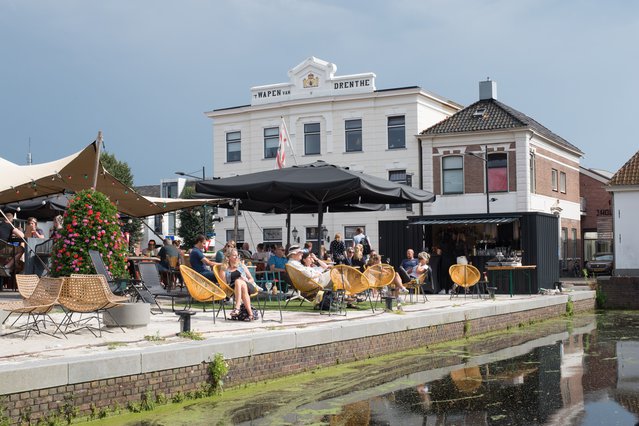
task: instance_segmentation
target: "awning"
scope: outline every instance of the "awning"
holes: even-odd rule
[[[411,223],[410,225],[458,225],[481,224],[504,224],[511,223],[519,219],[519,217],[498,217],[496,218],[479,218],[457,219],[428,219],[416,221]]]

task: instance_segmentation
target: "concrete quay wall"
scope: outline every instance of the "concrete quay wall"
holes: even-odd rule
[[[566,313],[566,305],[571,302],[574,312],[592,311],[595,306],[595,292],[584,291],[571,294],[533,298],[500,303],[414,312],[404,315],[385,314],[371,318],[327,323],[287,329],[271,329],[245,335],[223,336],[201,341],[162,345],[157,347],[52,360],[6,363],[0,364],[0,394],[4,399],[5,413],[15,424],[28,413],[32,421],[71,404],[77,408],[79,416],[86,416],[93,410],[117,406],[124,407],[129,403],[139,403],[145,393],[162,394],[169,398],[179,393],[195,392],[210,381],[208,363],[220,352],[229,363],[229,376],[224,380],[227,387],[299,373],[312,369],[405,350],[500,330],[560,316]]]

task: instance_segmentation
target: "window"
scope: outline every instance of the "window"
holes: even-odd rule
[[[567,228],[562,227],[561,230],[561,248],[560,259],[565,260],[567,256],[567,246],[568,242],[567,241],[568,236],[568,232]]]
[[[578,242],[577,231],[575,228],[571,228],[572,245],[573,247],[572,248],[573,258],[578,258]]]
[[[235,236],[234,229],[228,229],[230,230],[226,230],[226,241],[234,240],[236,243],[236,247],[241,247],[242,243],[245,241],[244,238],[244,229],[238,229],[237,238],[235,238]]]
[[[156,233],[161,234],[163,234],[162,225],[163,215],[154,215],[154,224],[153,229]]]
[[[556,169],[552,169],[551,174],[552,191],[558,191],[558,172]]]
[[[535,154],[532,150],[530,153],[529,165],[530,169],[530,192],[535,194],[536,190],[536,161]]]
[[[178,191],[178,187],[177,182],[163,182],[161,191],[162,193],[162,197],[167,198],[178,198],[179,196]]]
[[[443,194],[459,194],[463,193],[463,157],[459,156],[442,157]]]
[[[560,176],[559,183],[559,189],[561,193],[566,193],[566,173],[564,172],[560,172],[559,178]]]
[[[405,139],[405,116],[395,116],[393,117],[388,117],[388,148],[391,149],[406,148]]]
[[[345,120],[345,132],[346,152],[362,151],[362,119],[358,119],[354,120]]]
[[[313,227],[306,227],[305,233],[306,241],[316,241],[318,238],[317,230],[317,226]]]
[[[263,231],[263,241],[266,242],[277,244],[282,244],[282,228],[264,228]]]
[[[176,233],[176,212],[169,212],[168,215],[168,235],[175,235]]]
[[[237,162],[241,161],[241,132],[237,131],[238,132],[230,132],[226,134],[227,154],[227,162]]]
[[[488,184],[489,192],[508,192],[508,159],[506,153],[494,153],[488,155],[488,161],[487,165],[488,171]]]
[[[412,185],[412,176],[407,174],[405,170],[401,170],[397,171],[389,171],[389,181],[401,184]],[[390,204],[389,208],[393,209],[404,208],[408,211],[412,211],[412,203],[401,203],[399,204]]]
[[[279,144],[279,127],[274,127],[270,128],[264,128],[264,158],[276,158]]]
[[[315,155],[321,153],[320,148],[320,123],[308,123],[304,125],[304,141],[305,155]]]
[[[357,225],[359,226],[345,226],[344,229],[344,241],[347,247],[349,247],[353,245],[353,237],[357,234],[355,229],[360,228],[365,229],[365,226],[361,225]]]

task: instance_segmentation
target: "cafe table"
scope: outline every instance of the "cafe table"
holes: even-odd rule
[[[503,265],[499,266],[486,266],[486,270],[493,275],[491,279],[495,284],[496,282],[494,278],[498,277],[502,274],[506,274],[508,279],[509,285],[509,293],[512,298],[513,294],[513,287],[514,273],[520,271],[527,277],[529,294],[531,294],[532,271],[536,269],[536,265]]]

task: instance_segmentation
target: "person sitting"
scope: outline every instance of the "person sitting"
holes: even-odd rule
[[[406,259],[403,260],[400,265],[397,272],[398,272],[401,278],[403,283],[409,282],[411,280],[410,276],[409,276],[413,269],[418,263],[418,260],[414,256],[414,250],[409,248],[406,252]]]
[[[358,268],[363,272],[365,268],[365,259],[363,253],[363,246],[360,244],[358,244],[354,246],[353,251],[353,257],[351,262],[351,266]]]
[[[24,234],[25,238],[45,238],[44,231],[38,227],[37,219],[33,217],[29,217],[27,220],[27,225]]]
[[[189,259],[192,269],[194,270],[211,281],[216,282],[214,272],[210,269],[218,263],[212,261],[205,257],[203,250],[206,237],[200,234],[196,237],[194,247],[190,250]]]
[[[171,269],[169,262],[169,257],[174,257],[178,259],[178,266],[180,261],[179,259],[180,255],[179,250],[173,246],[172,240],[168,238],[165,238],[163,247],[159,251],[158,255],[160,259],[158,265],[158,269],[165,281],[165,285],[169,288],[173,287],[173,283],[169,281]]]
[[[231,319],[237,319],[240,313],[242,303],[249,314],[247,321],[254,320],[257,316],[252,309],[250,295],[253,289],[250,289],[249,286],[258,288],[248,268],[240,260],[237,248],[230,248],[226,251],[222,266],[222,270],[225,275],[225,280],[228,286],[234,290],[234,308],[230,313]]]
[[[279,272],[281,280],[283,281],[283,285],[281,290],[284,292],[288,292],[288,286],[292,284],[290,278],[286,272],[285,266],[288,261],[287,257],[283,254],[285,253],[283,245],[277,245],[274,253],[269,257],[267,265],[267,269],[273,272]]]
[[[291,246],[287,255],[289,259],[288,264],[300,271],[305,276],[315,281],[326,289],[330,289],[332,286],[330,275],[329,267],[326,263],[319,259],[312,253],[305,253],[296,245]],[[316,262],[318,266],[315,266]]]
[[[144,256],[153,257],[157,256],[158,252],[157,244],[155,240],[153,239],[152,239],[148,241],[148,244],[146,248],[142,250],[142,255]]]
[[[312,251],[313,244],[312,241],[306,241],[303,246],[302,251],[307,253],[311,253]]]
[[[403,285],[400,276],[396,271],[393,282],[394,284],[393,294],[396,298],[400,293],[408,293],[408,291]],[[381,256],[375,252],[371,252],[371,254],[367,263],[367,267],[382,264]]]
[[[226,251],[230,248],[236,248],[236,244],[234,240],[230,240],[226,242],[226,244],[221,249],[216,252],[215,258],[215,262],[217,263],[221,263],[223,262]]]
[[[423,252],[418,253],[418,259],[415,259],[415,266],[408,269],[408,270],[403,268],[404,264],[408,266],[408,263],[402,262],[402,267],[401,265],[397,274],[395,280],[396,282],[398,275],[402,285],[410,282],[416,279],[425,273],[429,273],[427,277],[427,281],[430,280],[430,266],[428,264],[430,257],[429,253]],[[412,248],[407,251],[408,260],[412,260],[410,254],[411,256]],[[422,285],[423,289],[429,286],[425,281]]]

